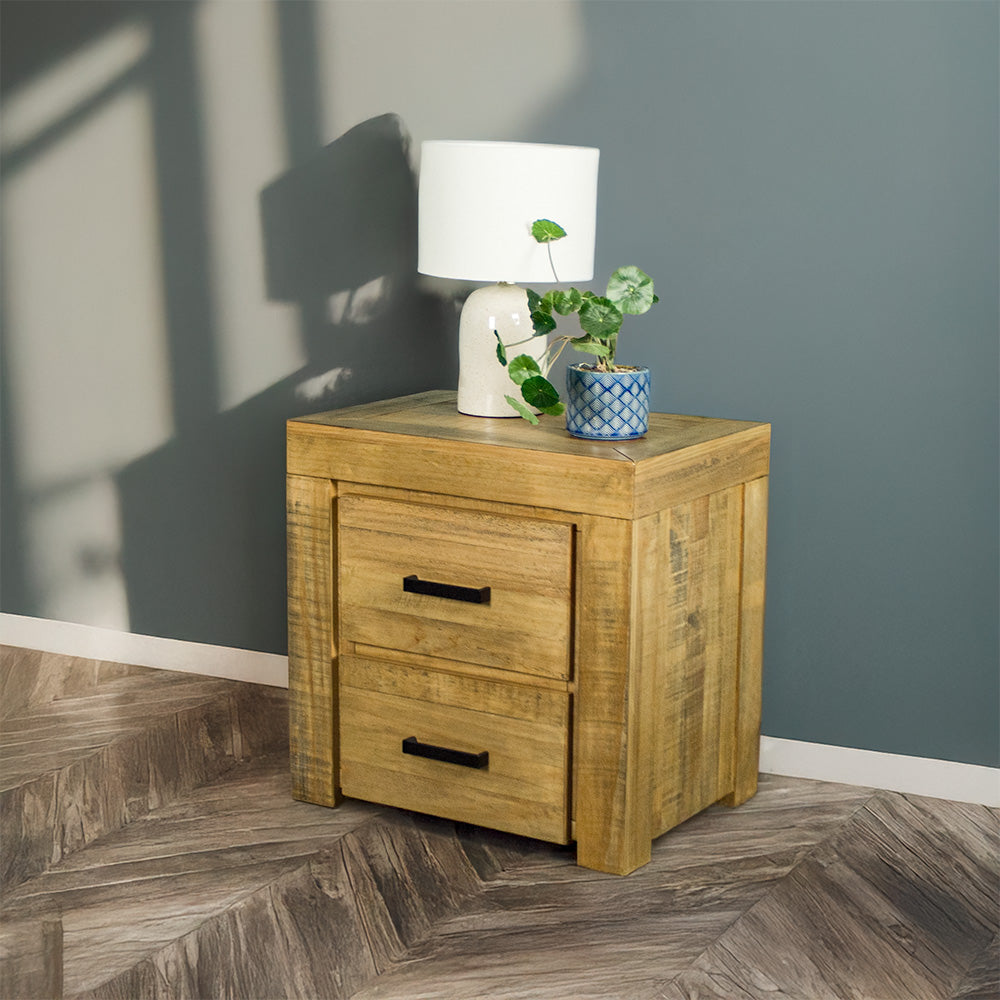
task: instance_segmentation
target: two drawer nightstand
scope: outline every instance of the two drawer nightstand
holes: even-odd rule
[[[604,444],[571,439],[556,419],[535,428],[521,420],[473,418],[456,413],[454,392],[431,392],[288,421],[288,525],[289,677],[293,794],[298,799],[333,806],[346,795],[560,843],[576,842],[579,865],[623,875],[649,861],[651,840],[716,801],[737,806],[755,793],[757,777],[770,426],[757,423],[652,413],[646,439]]]

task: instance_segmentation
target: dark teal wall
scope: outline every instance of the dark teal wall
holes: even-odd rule
[[[995,765],[998,761],[998,272],[998,5],[994,3],[875,3],[588,3],[583,6],[592,52],[586,86],[552,114],[534,137],[602,146],[598,255],[604,270],[634,260],[655,276],[662,304],[637,322],[620,355],[653,366],[657,409],[769,420],[774,425],[763,730],[773,736]]]
[[[414,180],[407,168],[407,138],[494,138],[596,145],[602,149],[598,234],[599,270],[635,262],[654,275],[662,303],[626,327],[619,356],[654,368],[654,405],[661,410],[767,420],[774,424],[763,728],[771,736],[994,765],[998,754],[998,297],[998,60],[1000,29],[996,2],[641,2],[598,0],[560,6],[573,33],[534,39],[543,3],[276,3],[279,102],[291,168],[262,189],[258,207],[268,287],[247,287],[246,296],[296,305],[309,364],[223,414],[213,400],[210,234],[201,223],[204,128],[195,62],[198,3],[3,3],[3,87],[10,92],[125,16],[149,22],[155,55],[135,78],[154,98],[170,371],[178,420],[175,438],[123,468],[112,469],[123,532],[120,560],[133,631],[274,651],[283,651],[282,421],[292,414],[454,383],[455,304],[414,275]],[[34,499],[20,487],[20,415],[4,385],[3,611],[46,616],[45,595],[33,584],[26,532]],[[321,109],[332,100],[319,26],[340,38],[361,17],[383,17],[388,58],[365,49],[348,81],[394,97],[376,112],[358,98],[356,121],[393,111],[347,135],[325,133]],[[545,46],[577,46],[574,78],[538,89],[537,102],[515,125],[504,111],[514,86],[522,109]],[[390,278],[381,314],[364,328],[330,319],[327,299],[381,275]],[[443,87],[441,67],[420,62],[444,32],[466,78]],[[303,402],[300,386],[342,365],[353,369],[352,381]],[[490,21],[525,41],[487,57]],[[4,159],[8,174],[31,165]]]

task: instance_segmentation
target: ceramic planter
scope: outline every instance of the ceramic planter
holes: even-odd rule
[[[648,431],[650,372],[646,367],[618,370],[614,372],[599,372],[585,365],[576,364],[567,369],[566,427],[569,433],[576,437],[594,440],[628,440],[643,437]]]

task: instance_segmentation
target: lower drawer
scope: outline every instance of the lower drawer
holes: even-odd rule
[[[341,786],[345,795],[558,843],[569,842],[569,695],[562,691],[489,680],[346,655],[341,660],[340,701],[341,735]],[[449,759],[450,754],[436,754],[434,747],[457,752],[462,764]]]

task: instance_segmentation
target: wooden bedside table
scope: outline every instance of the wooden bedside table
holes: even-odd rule
[[[649,861],[651,840],[716,801],[737,806],[756,792],[757,775],[770,425],[758,423],[651,413],[649,435],[638,441],[602,443],[572,439],[556,418],[531,428],[524,420],[468,417],[456,412],[454,392],[430,392],[288,421],[288,587],[291,766],[295,798],[332,806],[347,795],[560,843],[576,840],[579,865],[623,875]]]

